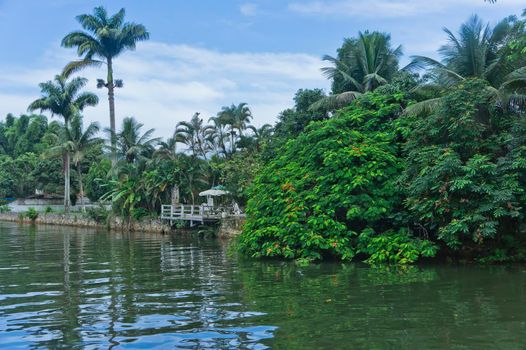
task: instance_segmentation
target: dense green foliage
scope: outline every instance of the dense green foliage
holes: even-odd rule
[[[64,195],[66,211],[69,203],[85,197],[112,207],[113,213],[129,221],[158,216],[161,204],[176,203],[200,204],[199,192],[219,185],[231,193],[221,204],[238,203],[247,213],[247,221],[238,246],[248,256],[295,258],[303,262],[327,258],[364,260],[370,263],[410,263],[439,254],[488,261],[524,260],[526,153],[526,27],[524,18],[510,16],[492,27],[474,15],[455,33],[445,28],[448,42],[438,50],[442,60],[414,56],[410,64],[400,70],[401,47],[392,45],[389,33],[365,31],[345,40],[335,56],[324,56],[332,65],[321,70],[333,83],[330,96],[320,89],[299,89],[293,99],[294,105],[280,113],[275,125],[252,125],[254,117],[247,102],[225,106],[207,119],[199,113],[170,127],[175,131],[164,141],[133,117],[123,117],[121,127],[115,126],[114,89],[123,87],[122,81],[113,78],[113,59],[150,36],[143,25],[125,22],[124,9],[111,16],[100,6],[91,14],[76,17],[84,30],[65,35],[63,46],[76,47],[80,60],[67,64],[64,74],[40,85],[42,95],[30,105],[28,110],[46,112],[63,119],[49,123],[43,115],[8,116],[0,124],[0,197],[25,197],[39,192]],[[96,95],[82,91],[87,79],[67,77],[85,67],[106,64],[108,79],[97,81],[97,86],[109,89],[110,125],[106,139],[100,137],[99,125],[83,121],[82,110],[97,103]],[[111,217],[103,205],[86,210],[86,215],[101,223]]]
[[[249,219],[239,245],[243,251],[254,256],[282,256],[290,258],[319,259],[326,256],[332,256],[348,260],[360,253],[370,255],[373,260],[382,261],[386,259],[371,254],[370,245],[381,244],[374,236],[388,232],[390,236],[401,235],[409,246],[389,247],[397,251],[412,250],[416,256],[406,256],[401,253],[400,260],[414,261],[420,255],[433,255],[433,247],[408,237],[405,233],[394,234],[391,230],[397,230],[401,199],[396,180],[404,164],[397,159],[400,149],[397,115],[401,112],[403,95],[386,96],[377,94],[369,94],[329,120],[311,124],[303,134],[283,147],[281,155],[267,164],[256,180],[247,209]]]
[[[59,123],[55,122],[48,123],[47,118],[39,115],[23,115],[18,118],[8,114],[4,122],[0,122],[0,197],[23,197],[33,194],[38,189],[48,192],[54,193],[62,187],[63,181],[61,173],[62,161],[38,156],[53,145],[55,136],[61,127]]]
[[[439,248],[443,255],[479,259],[485,261],[521,260],[526,258],[524,229],[525,139],[526,63],[522,55],[525,23],[511,16],[492,28],[473,15],[460,29],[458,36],[446,29],[449,43],[441,48],[442,62],[419,56],[403,71],[384,73],[390,79],[379,79],[368,89],[356,79],[371,63],[366,53],[379,52],[381,60],[396,60],[398,48],[390,52],[389,37],[374,33],[375,38],[347,39],[338,52],[338,58],[326,57],[334,65],[323,70],[333,82],[333,95],[321,98],[312,104],[310,110],[351,104],[332,115],[332,119],[312,123],[299,135],[291,132],[288,143],[277,144],[274,155],[256,178],[247,207],[248,218],[239,246],[243,253],[257,257],[281,257],[314,260],[328,257],[364,259],[371,263],[410,263],[436,254]],[[415,68],[428,68],[427,74],[421,77],[406,71]]]
[[[472,250],[478,256],[500,249],[509,250],[511,255],[524,254],[524,238],[521,232],[524,218],[525,158],[524,132],[526,125],[523,115],[503,111],[492,104],[491,92],[486,89],[486,83],[479,80],[468,80],[447,94],[433,113],[426,117],[413,120],[413,129],[406,147],[408,164],[402,181],[408,192],[406,204],[418,223],[428,231],[429,238],[442,241],[450,248]]]

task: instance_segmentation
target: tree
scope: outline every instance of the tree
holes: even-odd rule
[[[81,202],[82,210],[85,211],[84,200],[85,193],[84,192],[82,169],[82,162],[88,153],[103,144],[103,140],[95,136],[99,131],[99,127],[97,123],[90,123],[84,130],[83,126],[82,117],[76,115],[72,120],[69,127],[65,129],[66,136],[64,147],[71,155],[72,161],[75,166],[77,171],[80,190]]]
[[[415,104],[409,108],[408,112],[417,114],[422,111],[429,111],[440,103],[441,93],[460,82],[470,78],[482,79],[490,83],[487,87],[496,103],[504,107],[523,106],[526,101],[526,58],[522,57],[518,60],[512,62],[500,51],[507,46],[512,27],[512,18],[507,18],[501,21],[493,28],[488,24],[484,24],[478,16],[474,15],[462,24],[457,36],[447,28],[444,30],[448,38],[448,43],[440,48],[439,52],[442,57],[442,62],[423,56],[413,56],[413,60],[407,68],[412,69],[420,69],[427,68],[432,80],[420,87],[420,91],[435,91],[434,97]]]
[[[407,154],[407,165],[400,184],[407,192],[406,204],[412,216],[430,239],[438,241],[455,252],[447,255],[461,254],[470,257],[500,259],[513,257],[524,258],[524,239],[521,229],[524,218],[524,181],[526,141],[524,137],[524,117],[517,113],[496,108],[491,102],[491,90],[487,89],[487,82],[479,79],[469,79],[451,88],[429,115],[424,114],[411,118],[412,129],[405,150]]]
[[[42,97],[34,101],[29,105],[28,110],[31,111],[40,110],[40,112],[50,112],[52,116],[56,115],[62,117],[66,126],[69,125],[69,121],[75,116],[81,113],[86,107],[98,105],[98,97],[94,94],[90,92],[81,92],[87,82],[86,78],[77,77],[70,80],[64,75],[56,75],[53,81],[49,81],[39,84],[42,93]]]
[[[223,154],[225,157],[229,155],[226,144],[229,136],[227,130],[227,124],[224,119],[220,115],[213,117],[209,118],[209,123],[210,121],[214,124],[205,127],[205,131],[208,140],[211,146],[212,150],[216,155]]]
[[[240,103],[237,105],[233,104],[230,106],[224,106],[220,112],[218,113],[218,117],[221,118],[223,123],[228,126],[230,134],[230,143],[231,147],[230,154],[235,153],[236,149],[236,129],[240,137],[253,117],[250,109],[246,103]]]
[[[274,128],[274,136],[282,139],[286,141],[291,138],[294,138],[302,132],[308,124],[314,121],[322,120],[327,118],[327,113],[322,111],[314,111],[310,110],[310,106],[327,96],[322,89],[299,89],[294,96],[294,107],[282,111],[278,117],[278,121]]]
[[[326,61],[331,62],[333,66],[322,68],[323,75],[332,80],[332,89],[333,95],[323,98],[311,106],[311,110],[333,110],[349,104],[355,98],[366,92],[373,91],[378,87],[389,82],[398,69],[399,58],[402,54],[402,47],[391,48],[391,39],[389,34],[385,33],[364,31],[359,33],[358,38],[345,39],[343,45],[338,51],[338,57],[326,55],[322,58]]]
[[[165,182],[159,187],[164,188],[171,185],[171,205],[176,206],[180,201],[180,186],[179,188],[180,177],[179,168],[176,161],[180,158],[177,152],[178,135],[174,131],[174,135],[165,142],[160,142],[160,146],[155,152],[154,156],[164,163],[168,163],[169,171],[162,173],[166,175],[162,178]]]
[[[314,260],[326,257],[336,257],[343,260],[350,260],[355,257],[368,258],[374,261],[391,261],[405,263],[416,260],[420,256],[429,256],[435,253],[433,245],[415,238],[405,229],[405,223],[398,219],[401,200],[401,190],[396,181],[397,175],[403,168],[403,163],[398,158],[400,143],[397,119],[402,107],[401,95],[389,96],[367,93],[347,108],[339,111],[336,117],[311,124],[296,138],[291,140],[281,148],[278,156],[263,167],[257,176],[251,189],[247,209],[247,219],[239,243],[242,252],[255,257],[279,257]]]
[[[114,89],[122,86],[122,80],[114,80],[113,71],[113,60],[127,50],[134,50],[138,42],[149,39],[149,33],[143,25],[125,21],[125,12],[123,8],[115,14],[109,17],[106,10],[102,7],[96,7],[92,15],[84,14],[75,17],[85,31],[74,31],[66,35],[62,41],[62,46],[69,48],[76,47],[78,56],[82,59],[71,62],[64,68],[64,74],[69,75],[87,67],[99,67],[105,63],[107,70],[107,76],[106,81],[99,79],[97,84],[98,88],[106,87],[108,91],[110,118],[110,128],[114,136],[116,132],[114,96]],[[116,154],[112,152],[112,162],[116,163]],[[112,147],[116,141],[112,139]]]
[[[241,136],[238,142],[240,148],[244,148],[253,153],[259,153],[264,145],[269,141],[272,135],[273,131],[273,127],[269,124],[265,124],[258,128],[252,125],[247,125],[247,130],[251,130],[253,132],[249,135],[245,135]]]
[[[56,115],[60,116],[64,119],[65,127],[68,128],[71,119],[80,114],[87,106],[95,106],[98,102],[98,98],[95,94],[88,92],[81,92],[81,89],[87,84],[87,79],[78,77],[68,81],[64,75],[57,75],[54,80],[39,84],[43,96],[30,104],[28,110],[32,111],[37,110],[50,112],[52,116]],[[71,206],[70,197],[70,154],[66,149],[63,155],[65,184],[64,191],[64,203],[65,211],[68,212]]]
[[[207,129],[203,123],[203,119],[199,117],[200,113],[196,112],[189,122],[183,121],[178,123],[175,132],[177,141],[185,144],[189,149],[194,157],[202,156],[205,160],[207,157],[207,153],[210,148],[208,142],[209,139]]]
[[[141,158],[150,158],[153,154],[155,147],[160,140],[160,138],[153,138],[154,129],[150,129],[142,133],[141,129],[144,125],[136,121],[136,119],[132,117],[125,117],[122,123],[121,129],[115,136],[111,136],[111,139],[116,141],[116,153],[120,159],[124,159],[128,163],[132,163]],[[111,130],[109,130],[109,131],[111,135]]]

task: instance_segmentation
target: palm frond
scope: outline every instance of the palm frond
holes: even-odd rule
[[[84,60],[79,60],[73,61],[67,64],[64,68],[62,74],[67,77],[75,73],[88,67],[100,67],[101,65],[105,63],[105,62],[100,61],[91,59],[85,60],[87,59],[82,59]]]
[[[416,116],[424,114],[428,114],[430,113],[438,107],[442,100],[442,99],[443,98],[439,97],[438,98],[434,98],[419,102],[413,104],[408,106],[404,111],[405,116],[406,115],[411,115]]]

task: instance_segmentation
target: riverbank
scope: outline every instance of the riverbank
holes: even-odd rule
[[[154,219],[128,222],[118,217],[111,218],[106,222],[102,223],[86,217],[81,213],[60,214],[54,213],[40,213],[37,219],[33,221],[26,216],[22,217],[17,213],[0,213],[0,221],[17,222],[27,224],[39,224],[63,226],[92,228],[107,229],[117,231],[138,231],[164,234],[174,232],[174,230],[169,224],[161,222],[159,219]],[[230,238],[240,234],[244,223],[244,219],[238,218],[227,218],[222,221],[218,228],[217,233],[217,238]]]

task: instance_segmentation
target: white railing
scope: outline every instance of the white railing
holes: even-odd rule
[[[162,205],[161,212],[161,219],[170,219],[174,220],[181,219],[187,219],[189,220],[194,219],[198,219],[220,217],[220,212],[217,211],[217,209],[209,206],[201,205],[196,205],[181,204],[177,205]]]

